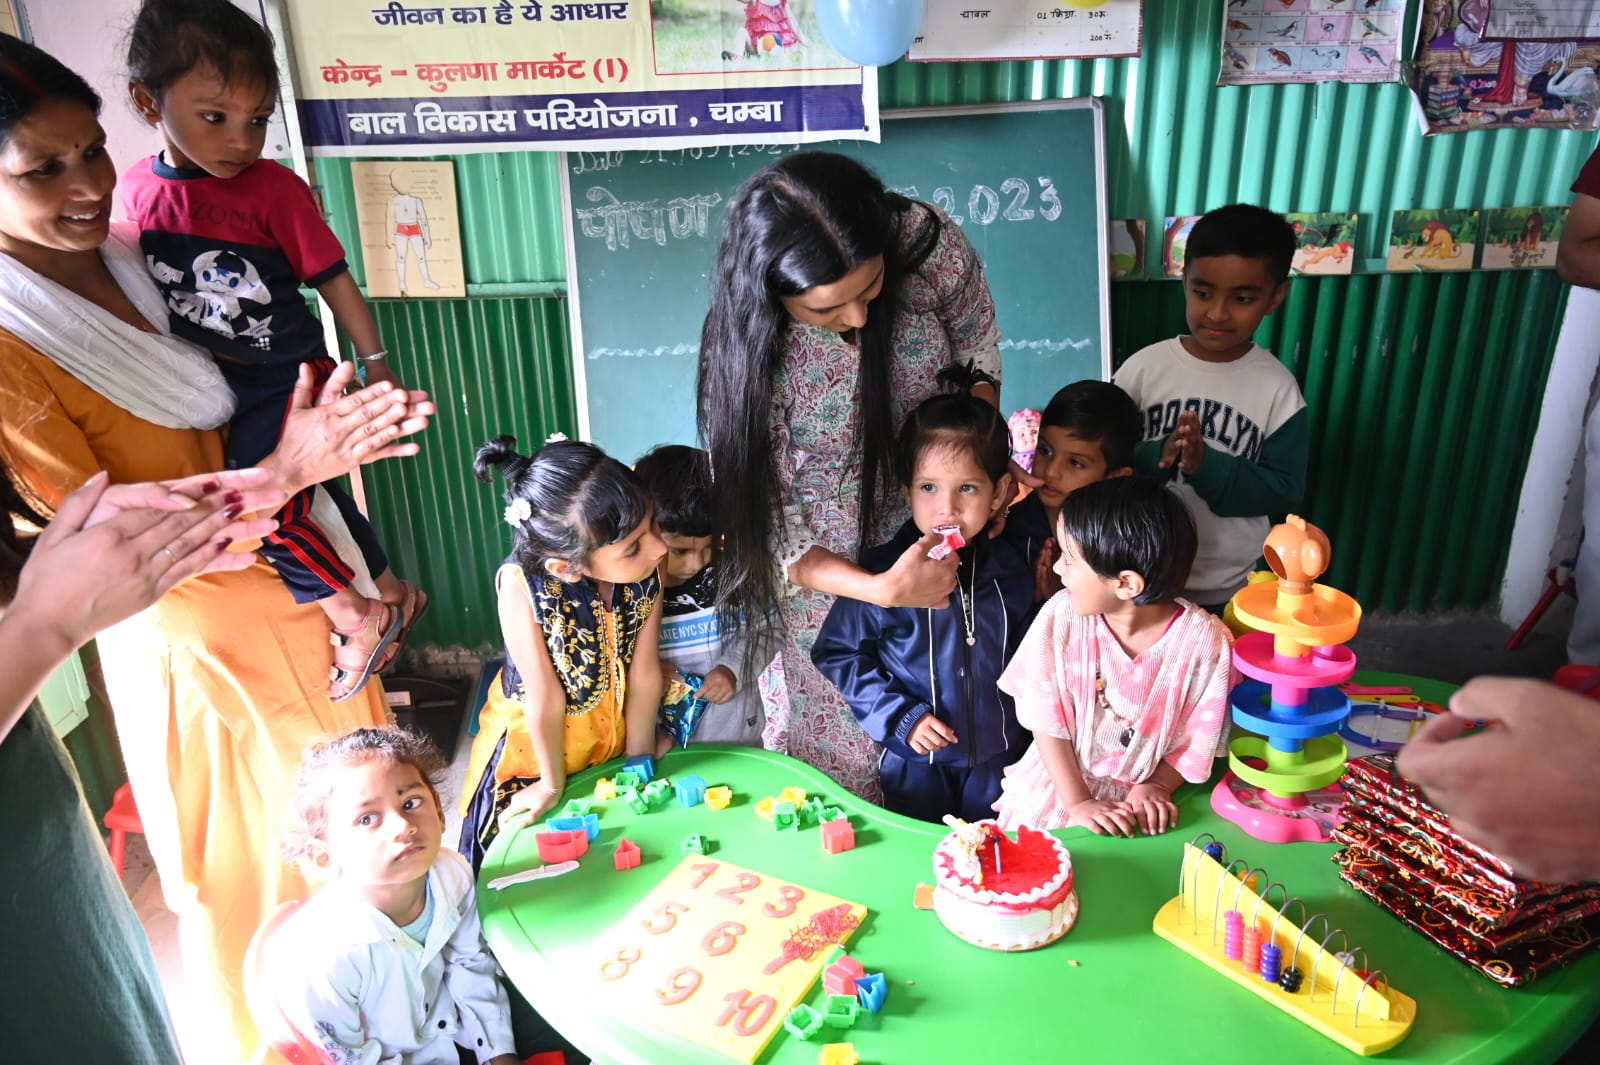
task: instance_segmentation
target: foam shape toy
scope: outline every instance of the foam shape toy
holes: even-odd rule
[[[679,803],[685,807],[692,807],[705,802],[707,789],[704,779],[696,774],[680,779],[674,783],[674,792]]]
[[[859,1057],[850,1043],[824,1044],[819,1057],[819,1065],[859,1065]]]
[[[733,794],[731,788],[724,786],[715,786],[707,789],[705,795],[706,803],[713,809],[724,809],[730,804]]]
[[[592,814],[587,814],[580,816],[572,816],[551,818],[547,823],[547,829],[557,831],[569,831],[576,830],[583,831],[586,835],[587,839],[591,841],[597,838],[599,833],[598,815]]]
[[[814,796],[807,799],[797,807],[802,825],[811,825],[819,823],[822,819],[821,815],[825,807],[823,800],[819,797]]]
[[[617,798],[617,785],[612,779],[602,777],[597,780],[593,794],[595,801],[607,801]]]
[[[855,848],[855,836],[853,827],[847,819],[841,818],[836,820],[824,822],[821,827],[822,847],[830,853],[837,854]]]
[[[868,973],[856,979],[855,983],[858,1000],[864,1009],[875,1013],[881,1010],[887,995],[887,983],[883,973]]]
[[[624,800],[631,810],[637,814],[646,814],[649,810],[649,801],[636,788],[632,788],[624,793]]]
[[[806,800],[807,796],[805,789],[797,786],[786,786],[777,797],[778,802],[789,802],[798,806]]]
[[[620,791],[630,788],[637,788],[644,782],[638,774],[629,770],[618,771],[614,779],[615,787]]]
[[[659,805],[672,791],[672,784],[665,779],[655,779],[644,785],[643,790],[644,798],[652,805]]]
[[[642,857],[638,845],[625,838],[619,839],[614,852],[614,865],[617,872],[637,867],[641,864]]]
[[[781,831],[791,831],[797,829],[799,821],[796,807],[792,802],[780,801],[774,806],[772,822],[775,828]]]
[[[684,837],[680,847],[681,854],[706,854],[709,850],[709,841],[701,834],[693,833]]]
[[[535,839],[537,851],[541,860],[546,863],[557,863],[565,861],[575,860],[587,852],[589,839],[585,831],[581,828],[575,830],[557,831],[549,831],[536,834]]]
[[[808,1005],[799,1004],[787,1014],[782,1025],[789,1033],[802,1040],[808,1040],[818,1033],[824,1025],[824,1019],[821,1013]]]
[[[582,817],[590,813],[594,800],[579,797],[569,800],[563,808],[562,816],[569,817]]]
[[[641,783],[649,783],[655,775],[655,764],[652,756],[646,755],[640,755],[627,758],[624,762],[624,770],[633,772],[640,778]]]
[[[852,986],[852,991],[844,994],[829,994],[825,1018],[829,1027],[849,1029],[855,1026],[860,1008]]]
[[[773,820],[775,808],[777,804],[777,800],[773,797],[768,796],[762,799],[755,804],[754,811],[758,817],[769,822]]]

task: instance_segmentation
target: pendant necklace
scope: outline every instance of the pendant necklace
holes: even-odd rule
[[[975,631],[976,615],[976,608],[974,600],[976,581],[976,557],[974,556],[972,566],[973,574],[967,589],[963,590],[960,585],[958,572],[958,582],[957,589],[961,602],[961,610],[962,620],[965,632],[965,642],[968,647],[974,646],[976,641]]]
[[[1118,721],[1124,723],[1125,727],[1118,737],[1120,745],[1125,749],[1129,746],[1134,735],[1133,720],[1115,710],[1106,693],[1106,685],[1100,669],[1097,665],[1095,673],[1095,691],[1097,705],[1101,711],[1109,715]]]

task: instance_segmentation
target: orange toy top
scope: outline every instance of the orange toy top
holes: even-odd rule
[[[1331,554],[1330,541],[1321,529],[1292,513],[1284,522],[1273,527],[1264,543],[1263,552],[1267,562],[1282,584],[1280,591],[1292,595],[1309,594],[1316,579],[1327,569]]]

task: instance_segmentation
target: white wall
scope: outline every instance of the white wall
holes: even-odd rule
[[[1514,628],[1526,617],[1546,585],[1546,571],[1556,560],[1572,556],[1580,525],[1584,474],[1582,462],[1584,417],[1600,360],[1600,292],[1576,287],[1571,292],[1554,353],[1544,399],[1521,493],[1501,594],[1500,618]],[[1590,530],[1591,537],[1600,535],[1600,530]]]
[[[141,0],[20,0],[33,42],[82,75],[103,98],[101,122],[106,131],[108,148],[119,172],[139,159],[161,149],[160,135],[135,114],[128,100],[126,70],[126,37]],[[282,159],[290,155],[280,109],[268,131],[267,156]],[[263,18],[263,0],[232,0],[237,5],[259,19]],[[122,217],[120,199],[113,214]]]
[[[108,148],[119,171],[160,147],[159,135],[136,115],[127,101],[125,51],[127,31],[140,0],[21,0],[33,42],[82,75],[103,98],[101,121],[106,131]],[[115,213],[121,216],[120,200]]]

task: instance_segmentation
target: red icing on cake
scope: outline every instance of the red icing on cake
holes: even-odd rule
[[[944,871],[950,878],[975,890],[998,895],[1023,895],[1051,881],[1059,874],[1061,858],[1053,840],[1044,833],[1025,826],[1019,826],[1015,841],[996,828],[977,852],[982,879],[960,875],[948,857],[943,858]],[[1020,908],[1031,909],[1054,906],[1073,890],[1073,876],[1069,869],[1065,882],[1047,896],[1030,901]],[[1004,905],[997,899],[991,899],[989,905]]]

